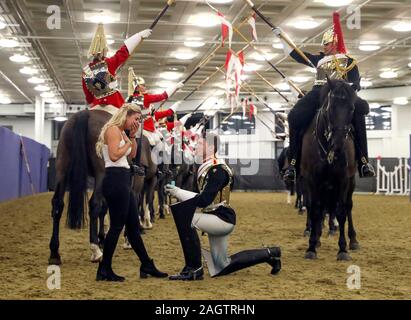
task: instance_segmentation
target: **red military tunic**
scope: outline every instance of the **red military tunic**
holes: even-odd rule
[[[143,129],[150,132],[155,132],[155,130],[154,119],[157,121],[163,118],[171,116],[175,113],[172,109],[169,109],[165,111],[158,111],[154,112],[154,118],[150,116],[144,121],[144,125]],[[152,103],[160,102],[168,99],[168,94],[165,92],[161,94],[144,94],[144,109],[148,109]],[[139,94],[135,94],[132,96],[139,96]]]
[[[119,91],[117,90],[112,94],[103,98],[99,99],[94,96],[89,90],[86,85],[84,78],[83,77],[82,84],[83,90],[85,94],[87,103],[91,104],[91,108],[97,105],[112,105],[119,108],[125,103],[124,99]],[[116,77],[116,73],[119,67],[123,65],[130,56],[129,52],[126,46],[124,44],[115,54],[113,57],[103,59],[107,63],[108,70],[112,76]],[[93,62],[88,65],[93,66],[96,62]]]

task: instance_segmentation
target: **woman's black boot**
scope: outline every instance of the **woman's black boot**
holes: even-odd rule
[[[148,275],[152,275],[150,276],[158,278],[163,278],[168,277],[168,273],[164,273],[158,270],[154,264],[154,261],[151,259],[141,265],[140,268],[140,278],[144,278],[142,279],[148,278]]]

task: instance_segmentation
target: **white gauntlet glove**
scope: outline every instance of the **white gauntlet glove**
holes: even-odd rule
[[[180,202],[188,200],[196,196],[198,194],[193,192],[192,192],[182,189],[170,184],[167,184],[165,187],[165,192],[173,197],[174,197]]]
[[[179,101],[175,103],[168,109],[174,110],[172,111],[175,113],[181,104],[182,101]]]
[[[294,49],[289,45],[287,41],[284,40],[282,35],[285,35],[281,28],[277,27],[277,28],[272,29],[272,31],[280,40],[283,46],[283,48],[285,55],[289,55]]]
[[[146,29],[136,34],[135,34],[129,38],[124,41],[125,44],[128,50],[130,55],[133,53],[136,48],[140,43],[142,39],[145,39],[151,36],[152,30],[150,29]]]
[[[182,82],[177,83],[176,85],[165,90],[169,98],[170,97],[177,91],[177,90],[182,88],[183,86],[184,88],[184,83]]]

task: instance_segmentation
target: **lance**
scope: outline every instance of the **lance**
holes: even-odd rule
[[[135,162],[139,165],[141,165],[141,158],[142,150],[141,152],[142,146],[143,132],[143,128],[144,122],[143,117],[141,117],[139,134],[139,138],[137,146],[137,154],[135,160]],[[154,28],[170,6],[176,1],[174,0],[167,0],[167,4],[165,6],[150,26],[149,29],[153,30]]]
[[[283,40],[299,54],[309,65],[316,69],[316,67],[307,57],[293,42],[286,34],[282,33],[281,32],[280,36]],[[244,0],[259,17],[273,30],[277,27],[271,23],[268,18],[263,15],[251,0]]]
[[[157,24],[162,17],[170,6],[176,1],[174,0],[168,0],[166,5],[155,19],[151,25],[149,29],[153,29]]]
[[[270,61],[266,58],[264,52],[247,39],[237,28],[233,27],[233,30],[245,41],[252,46],[252,48],[258,52],[264,59],[281,77],[288,82],[288,84],[292,87],[297,91],[299,95],[304,96],[304,94],[298,86],[296,86],[294,82],[287,78],[285,74],[280,70]],[[286,99],[288,103],[288,101],[286,98],[285,101]]]

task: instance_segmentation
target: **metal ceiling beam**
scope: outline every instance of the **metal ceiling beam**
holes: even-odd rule
[[[0,76],[4,78],[4,80],[5,80],[17,90],[24,98],[31,103],[33,103],[33,100],[26,95],[9,77],[2,71],[0,69]]]
[[[64,101],[68,101],[67,96],[63,93],[62,88],[63,87],[52,64],[49,59],[46,52],[43,47],[39,40],[33,39],[33,47],[38,53],[40,57],[49,69],[51,70],[56,82],[58,91],[62,94]],[[21,7],[18,1],[10,1],[10,2],[15,14],[19,20],[20,24],[23,26],[26,31],[30,33],[34,33],[31,27],[28,25],[23,17],[24,15],[24,11]]]

